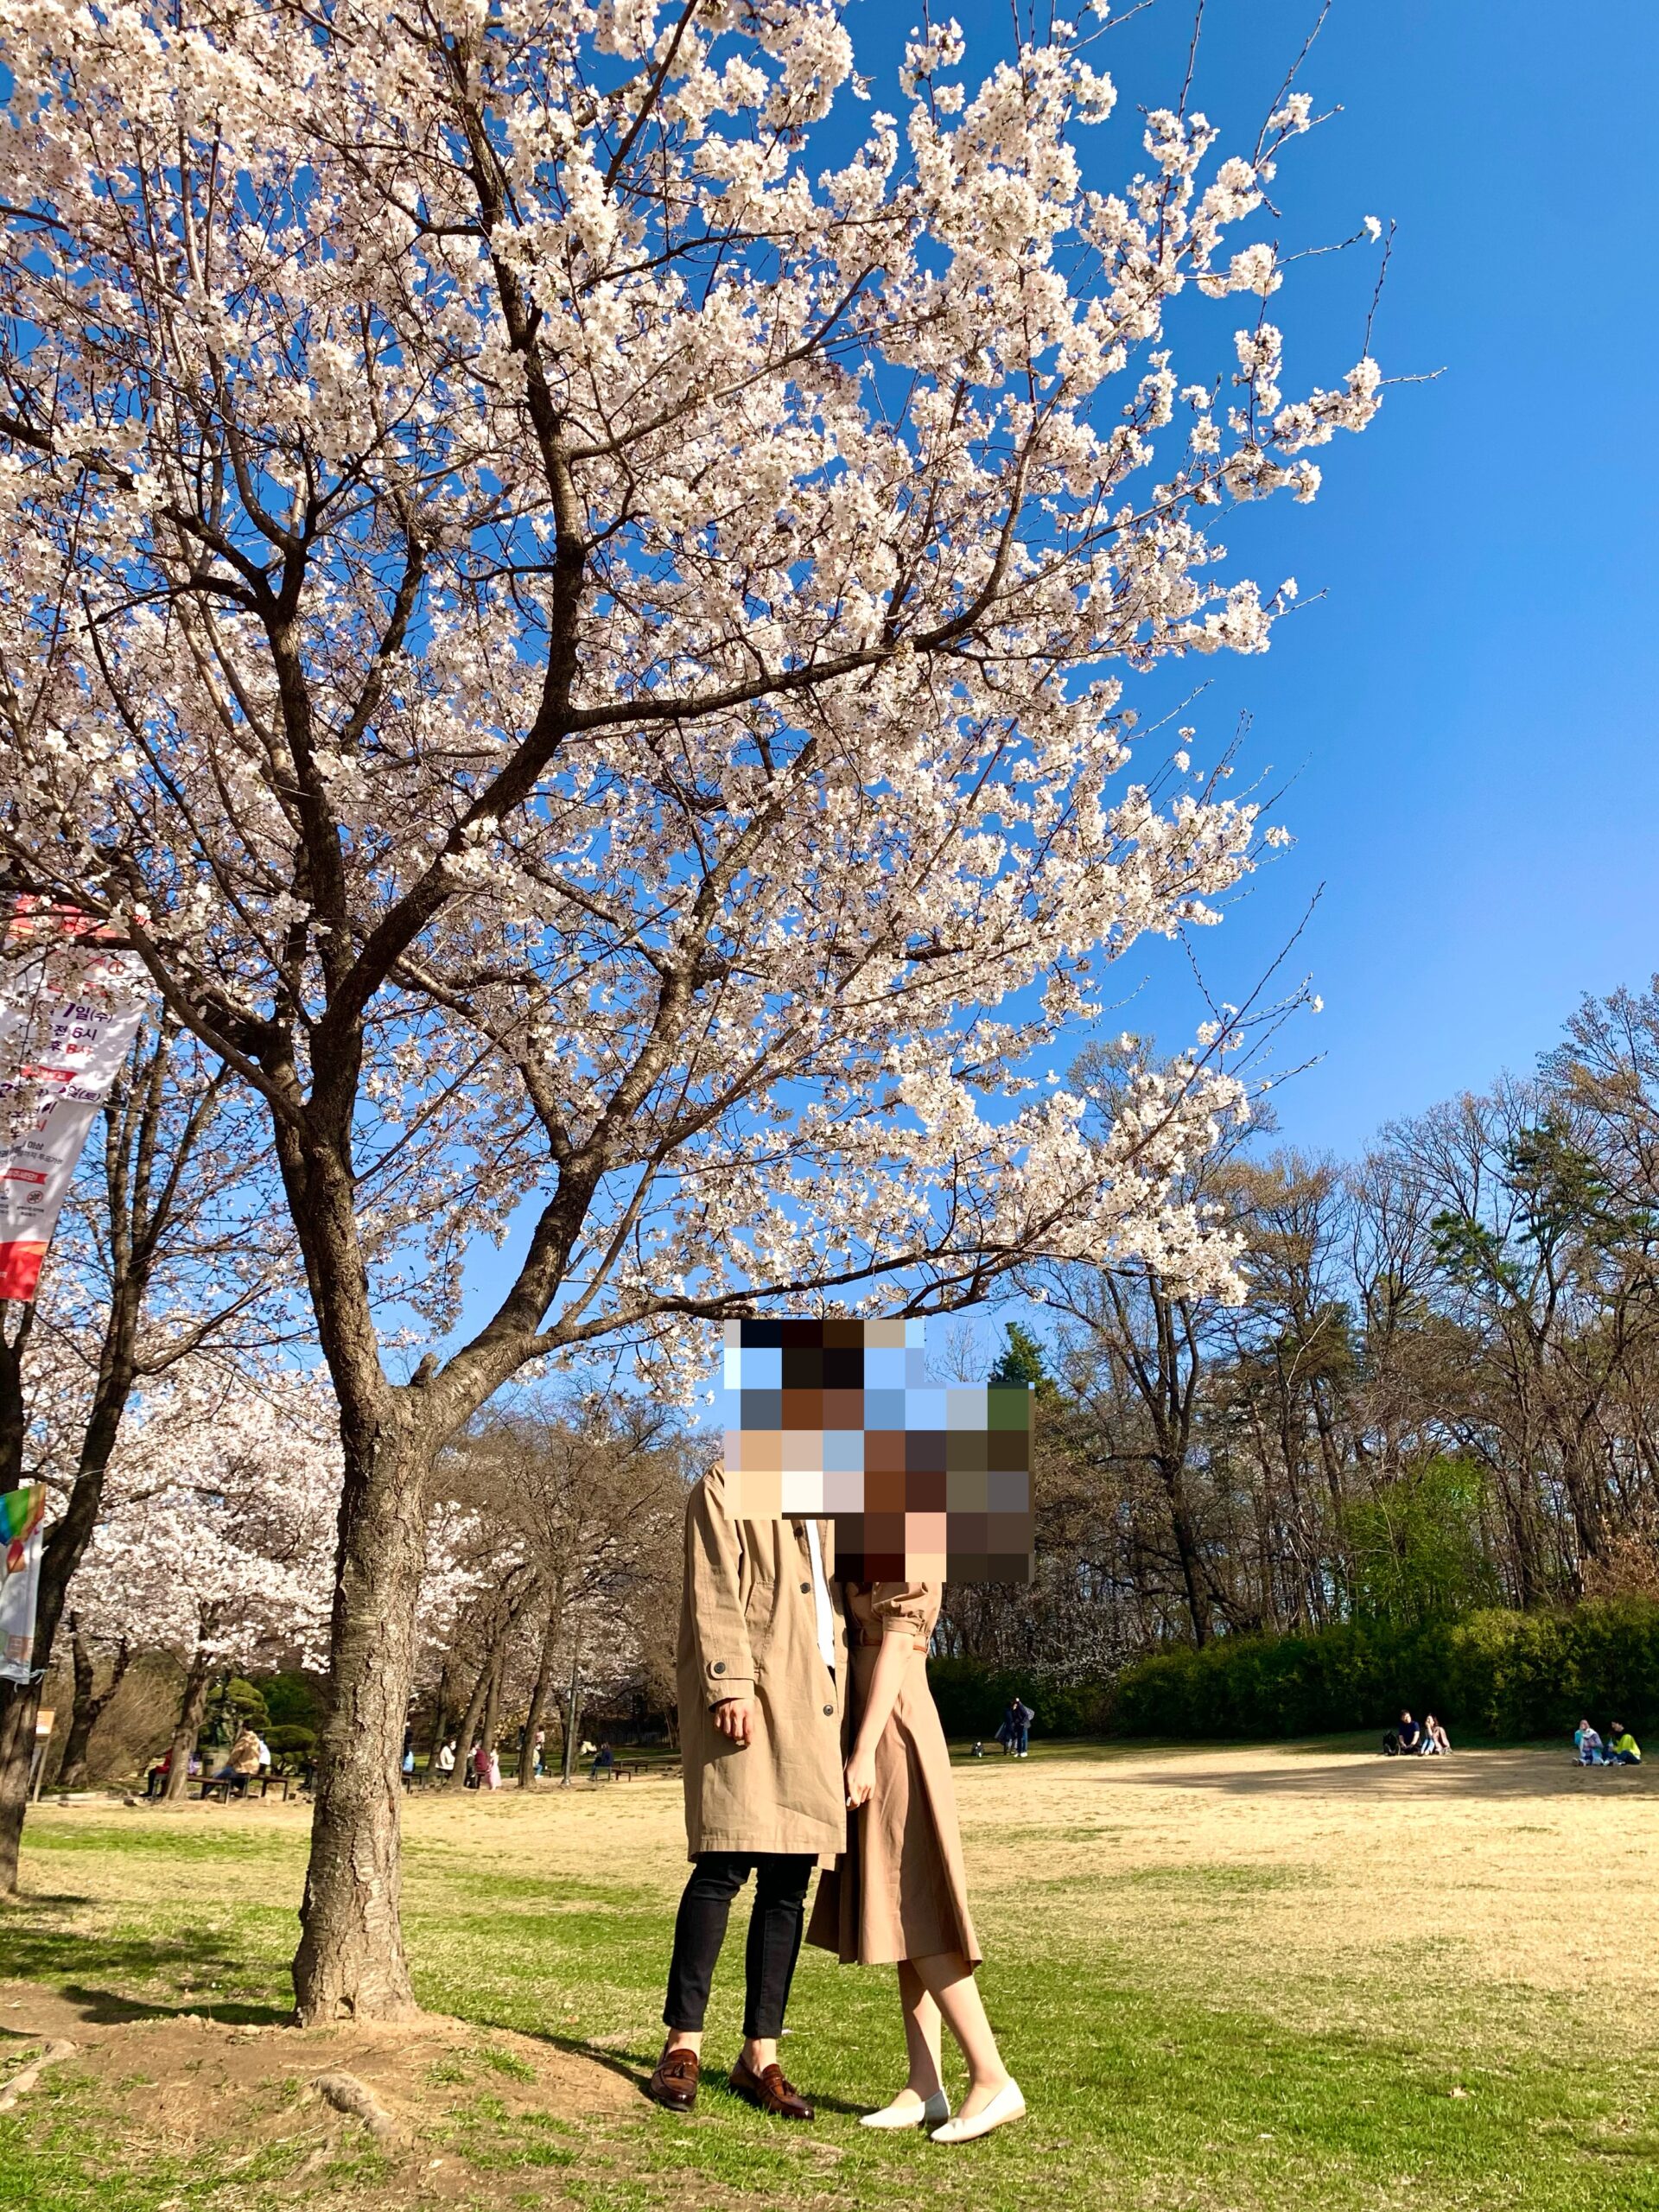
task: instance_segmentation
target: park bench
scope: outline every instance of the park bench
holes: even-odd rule
[[[299,1786],[297,1777],[275,1772],[247,1777],[205,1775],[192,1778],[199,1783],[198,1801],[206,1802],[213,1797],[227,1804],[232,1794],[243,1797],[249,1796],[257,1784],[260,1798],[264,1798],[274,1785],[279,1789],[283,1802],[287,1802],[292,1791]]]

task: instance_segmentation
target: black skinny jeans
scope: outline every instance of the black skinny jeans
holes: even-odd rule
[[[702,2031],[714,1972],[725,1936],[731,1904],[753,1870],[756,1876],[756,1892],[749,1923],[746,1959],[747,1988],[744,2032],[746,2038],[775,2039],[782,2031],[788,1997],[804,1931],[805,1894],[816,1861],[813,1856],[711,1853],[697,1856],[678,1909],[664,2018],[671,2030]]]

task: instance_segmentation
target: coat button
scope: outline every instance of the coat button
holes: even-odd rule
[[[726,1670],[725,1662],[715,1661],[712,1665],[711,1671],[716,1676],[723,1675]]]
[[[800,1588],[803,1594],[810,1594],[811,1587],[810,1580],[803,1580],[800,1585]]]
[[[834,1705],[825,1705],[823,1709],[825,1717],[833,1717],[835,1710]]]

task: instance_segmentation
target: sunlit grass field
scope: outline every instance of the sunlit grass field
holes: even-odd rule
[[[834,2206],[999,2212],[1107,2205],[1331,2212],[1347,2207],[1659,2208],[1659,1774],[1579,1772],[1564,1752],[1478,1752],[1433,1764],[1328,1746],[1167,1752],[1065,1747],[957,1767],[988,2007],[1032,2108],[1026,2124],[962,2150],[860,2130],[855,2116],[898,2085],[903,2051],[891,1971],[845,1969],[809,1951],[798,1980],[785,2063],[821,2111],[811,2129],[768,2123],[728,2096],[718,2077],[740,2038],[741,1918],[723,1962],[697,2114],[680,2121],[621,2094],[612,2110],[558,2122],[510,2111],[500,2093],[518,2062],[488,2042],[506,2031],[640,2078],[651,2065],[683,1845],[677,1784],[654,1778],[532,1796],[417,1796],[409,1808],[405,1928],[423,2003],[470,2024],[477,2045],[448,2072],[436,2069],[415,2122],[432,2155],[395,2174],[368,2153],[302,2173],[277,2151],[238,2166],[247,2132],[227,2110],[223,2135],[184,2158],[110,2112],[73,2061],[0,2121],[0,2206],[40,2212],[183,2212],[183,2207],[435,2202],[494,2207]],[[301,1808],[44,1809],[29,1828],[24,1906],[0,1918],[1,2025],[25,2026],[32,1991],[56,1993],[91,2018],[188,2013],[257,2025],[282,2017],[306,1842]]]

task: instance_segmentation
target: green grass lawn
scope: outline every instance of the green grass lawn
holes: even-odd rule
[[[1659,1796],[1561,1796],[1548,1773],[1492,1794],[1478,1756],[1434,1799],[1354,1797],[1353,1763],[1217,1751],[1191,1789],[1179,1764],[1072,1751],[1011,1770],[960,1770],[988,2008],[1033,2108],[1027,2123],[963,2151],[860,2130],[855,2119],[902,2078],[902,2048],[891,1974],[804,1955],[785,2062],[821,2110],[810,2130],[765,2122],[710,2082],[689,2122],[645,2108],[566,2126],[517,2120],[500,2100],[518,2061],[489,2053],[488,2031],[513,2030],[643,2074],[652,2061],[676,1890],[677,1803],[665,1783],[411,1811],[405,1929],[422,2001],[478,2029],[478,2050],[434,2090],[431,2135],[467,2162],[466,2205],[576,2204],[595,2212],[697,2204],[1033,2212],[1039,2207],[1271,2208],[1273,2212],[1402,2206],[1591,2212],[1659,2205],[1659,2040],[1642,1971],[1599,1977],[1565,1940],[1600,1870],[1619,1881],[1626,1939],[1652,1957],[1650,1847],[1659,1838]],[[260,2024],[283,2016],[305,1847],[299,1818],[46,1810],[29,1826],[24,1906],[0,1919],[0,1980],[34,1981],[85,2003]],[[383,2165],[370,2155],[299,2179],[279,2155],[235,2172],[218,2152],[183,2164],[106,2133],[73,2066],[0,2121],[0,2207],[70,2212],[386,2201]],[[728,1948],[707,2047],[716,2069],[737,2048],[741,1921]]]

